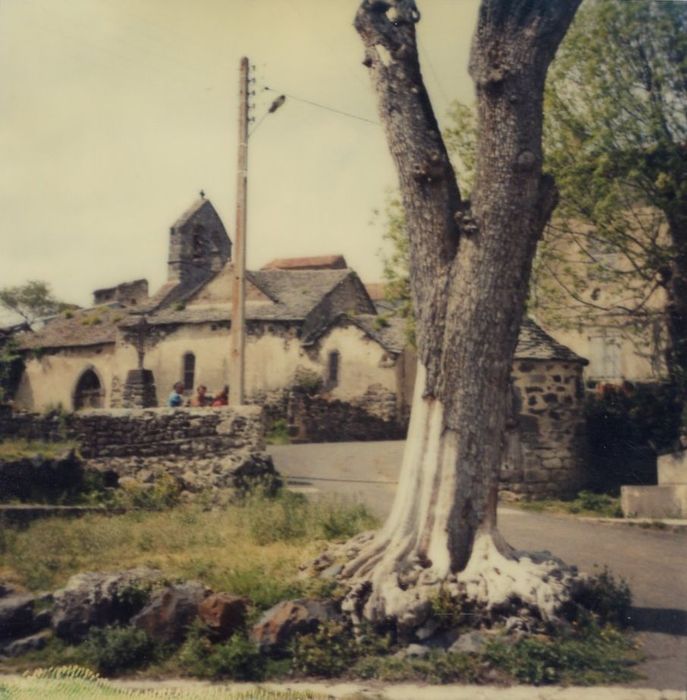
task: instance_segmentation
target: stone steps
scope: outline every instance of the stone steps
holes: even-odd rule
[[[654,486],[621,486],[621,507],[625,517],[664,518],[687,519],[687,451],[659,456],[657,461],[658,485]]]

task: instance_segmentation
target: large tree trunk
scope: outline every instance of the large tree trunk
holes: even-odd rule
[[[571,577],[560,572],[556,581],[546,581],[548,573],[561,562],[518,561],[514,552],[503,542],[496,529],[496,500],[509,396],[509,377],[536,244],[556,202],[554,182],[542,173],[542,99],[546,70],[581,0],[483,0],[471,53],[470,70],[476,86],[479,124],[476,180],[471,203],[462,200],[420,73],[414,27],[420,16],[412,0],[363,1],[354,23],[363,40],[385,130],[398,171],[410,242],[412,296],[417,323],[419,365],[408,438],[396,500],[387,523],[376,537],[342,573],[355,584],[345,606],[352,613],[377,621],[393,617],[401,627],[412,628],[421,624],[427,612],[427,598],[440,584],[488,606],[498,606],[514,596],[547,617],[563,603]]]

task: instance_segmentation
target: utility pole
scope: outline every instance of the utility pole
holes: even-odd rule
[[[240,405],[244,403],[245,353],[245,282],[246,248],[247,193],[248,157],[249,59],[244,56],[240,62],[239,93],[237,194],[236,201],[236,220],[234,248],[232,291],[231,344],[230,379],[229,384],[230,390],[229,405]]]

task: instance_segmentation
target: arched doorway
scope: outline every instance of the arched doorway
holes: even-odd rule
[[[74,395],[74,410],[89,408],[103,408],[104,391],[99,378],[94,370],[88,369],[82,374],[77,383]]]

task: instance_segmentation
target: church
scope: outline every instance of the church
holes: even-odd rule
[[[144,279],[94,291],[93,307],[67,311],[16,337],[25,365],[14,402],[15,409],[40,412],[60,407],[66,411],[163,407],[174,384],[181,381],[187,399],[201,383],[214,395],[230,383],[233,245],[212,203],[202,196],[169,228],[168,279],[152,296]],[[340,255],[283,259],[246,273],[245,400],[264,405],[271,421],[285,420],[294,438],[308,440],[345,440],[403,438],[412,399],[416,359],[406,340],[404,321],[388,314],[377,285],[365,285]],[[518,428],[508,438],[508,461],[501,474],[506,488],[522,493],[542,495],[573,492],[580,485],[583,436],[583,368],[587,361],[557,342],[530,319],[523,320],[512,373]]]

